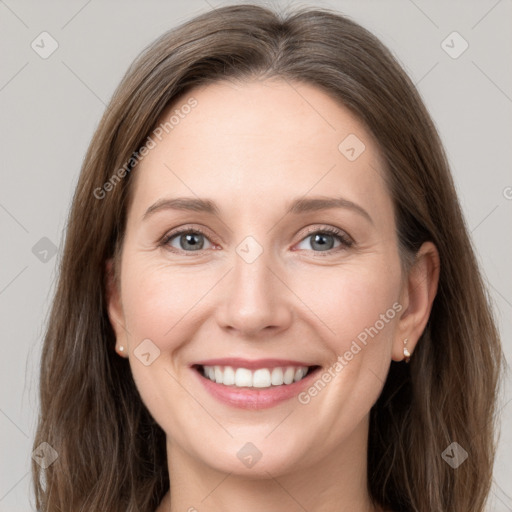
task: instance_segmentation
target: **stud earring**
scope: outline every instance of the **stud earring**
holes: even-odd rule
[[[411,355],[409,351],[406,346],[408,339],[405,339],[404,342],[404,350],[403,348],[404,355],[404,359],[406,363],[409,363]]]
[[[121,345],[121,347],[120,345],[118,351],[122,353],[123,351],[124,353],[124,346]]]

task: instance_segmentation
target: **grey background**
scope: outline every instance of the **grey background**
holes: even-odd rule
[[[163,32],[194,15],[232,2],[205,1],[86,1],[50,2],[0,0],[1,67],[0,71],[1,145],[0,226],[1,231],[0,300],[1,322],[0,391],[0,512],[32,511],[30,461],[38,404],[38,368],[43,329],[55,285],[57,256],[50,249],[62,250],[63,230],[85,150],[109,98],[130,63],[142,49]],[[340,10],[368,28],[390,47],[417,85],[444,142],[467,221],[493,299],[507,357],[511,361],[512,251],[510,222],[512,210],[512,10],[511,0],[471,1],[334,1],[312,2],[274,2],[270,5],[317,5]],[[512,511],[512,394],[508,373],[501,401],[502,428],[489,511]],[[49,58],[43,60],[30,46],[44,30],[50,33],[60,46]],[[470,44],[467,50],[455,60],[446,53],[440,43],[455,30]],[[460,49],[459,41],[449,44]]]

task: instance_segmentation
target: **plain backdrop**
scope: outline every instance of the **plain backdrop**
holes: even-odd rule
[[[168,1],[32,1],[0,0],[0,106],[1,110],[0,209],[1,248],[0,283],[1,338],[0,377],[0,512],[33,511],[30,465],[38,405],[38,367],[44,327],[56,280],[56,269],[70,203],[87,146],[114,89],[137,54],[162,33],[193,16],[232,2],[206,0]],[[492,296],[508,362],[511,357],[512,263],[512,4],[511,0],[447,1],[408,0],[293,2],[274,1],[270,6],[319,6],[339,10],[368,28],[390,48],[417,85],[445,145],[468,226]],[[489,509],[494,512],[512,511],[512,392],[508,373],[501,400],[502,430]]]

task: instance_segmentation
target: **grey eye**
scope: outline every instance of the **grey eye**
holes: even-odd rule
[[[190,252],[202,250],[209,247],[205,247],[205,243],[209,244],[210,243],[206,237],[206,236],[201,233],[193,231],[187,231],[189,232],[180,233],[173,235],[169,238],[167,243],[172,247],[176,249],[185,251]]]
[[[299,245],[299,248],[307,250],[322,251],[327,251],[339,246],[342,243],[338,241],[338,245],[335,245],[336,241],[339,237],[336,235],[319,231],[315,233],[309,235],[302,240]],[[309,242],[307,241],[311,240],[310,247],[300,247],[300,245]]]

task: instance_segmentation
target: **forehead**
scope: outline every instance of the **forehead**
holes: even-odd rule
[[[328,194],[335,192],[357,198],[365,195],[368,201],[383,201],[386,193],[383,177],[383,166],[376,142],[360,121],[343,105],[318,88],[309,84],[273,80],[237,84],[225,81],[195,88],[178,98],[161,116],[159,127],[150,136],[155,144],[135,169],[135,208],[142,208],[165,194],[182,195],[216,196],[232,202],[243,199],[245,205],[265,197],[270,202],[309,193]]]

